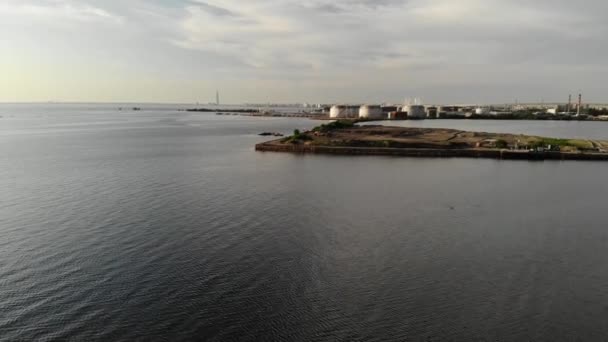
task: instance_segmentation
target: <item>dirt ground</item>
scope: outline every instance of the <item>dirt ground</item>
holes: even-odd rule
[[[327,133],[307,132],[307,135],[313,139],[304,143],[308,144],[326,146],[354,146],[420,148],[495,148],[526,149],[540,142],[546,147],[552,144],[560,147],[562,151],[569,151],[592,149],[608,150],[608,141],[555,139],[523,135],[471,132],[448,129],[391,127],[381,126],[358,126],[351,128],[333,130]]]

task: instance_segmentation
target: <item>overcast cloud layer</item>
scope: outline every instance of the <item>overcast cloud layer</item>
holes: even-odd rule
[[[567,1],[563,0],[286,0],[97,0],[3,0],[0,4],[0,73],[0,101],[112,101],[211,102],[218,87],[225,102],[396,102],[408,97],[419,97],[428,102],[492,103],[518,101],[565,101],[569,93],[583,92],[590,102],[608,101],[605,84],[608,74],[608,19],[608,2],[604,0]]]

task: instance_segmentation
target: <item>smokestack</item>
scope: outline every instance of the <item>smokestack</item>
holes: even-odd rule
[[[570,94],[569,96],[567,110],[566,112],[569,114],[570,114],[571,108],[572,95]]]
[[[582,102],[582,94],[579,94],[578,102],[577,115],[578,116],[580,116],[581,112]]]

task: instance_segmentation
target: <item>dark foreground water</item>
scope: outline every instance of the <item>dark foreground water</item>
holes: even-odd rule
[[[310,127],[316,123],[297,119],[259,119],[183,113],[161,108],[136,112],[118,112],[111,106],[2,106],[0,113],[0,340],[107,340],[391,341],[596,341],[608,339],[608,162],[542,162],[454,159],[418,159],[379,157],[303,156],[253,152],[260,131],[288,131]],[[557,132],[608,138],[608,126],[559,123]],[[529,134],[530,124],[524,122],[483,122],[491,127]],[[464,123],[444,121],[446,126]]]

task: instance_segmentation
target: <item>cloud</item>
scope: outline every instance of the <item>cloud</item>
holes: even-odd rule
[[[196,5],[205,11],[212,15],[217,16],[237,16],[233,12],[229,10],[222,7],[217,6],[208,4],[208,3],[201,1],[192,1],[191,4]]]
[[[45,1],[31,2],[23,1],[7,0],[0,5],[0,14],[6,18],[15,18],[31,20],[64,20],[82,22],[106,22],[119,23],[124,19],[120,15],[113,14],[101,8],[87,4],[82,4],[71,1]]]
[[[608,2],[601,0],[587,0],[584,5],[563,0],[284,0],[132,0],[127,2],[118,0],[5,0],[0,5],[0,19],[9,26],[0,37],[18,36],[24,41],[34,42],[42,35],[59,32],[49,38],[69,47],[74,55],[95,41],[100,52],[113,56],[119,62],[138,70],[175,78],[184,78],[202,75],[214,81],[234,84],[244,80],[264,83],[266,92],[272,93],[272,84],[283,90],[291,84],[298,84],[298,93],[327,98],[327,87],[334,87],[335,94],[364,95],[367,83],[369,93],[437,92],[433,97],[449,97],[451,93],[445,87],[463,85],[469,87],[477,85],[492,98],[500,97],[507,84],[542,84],[544,78],[568,87],[590,87],[600,95],[608,63],[602,57],[608,53],[605,37],[608,33],[608,24],[602,16],[608,9]],[[579,75],[584,73],[587,77],[583,83]],[[69,30],[60,30],[68,24]]]
[[[391,0],[377,1],[355,0],[329,1],[286,1],[279,3],[263,0],[251,1],[244,5],[241,1],[226,0],[204,5],[220,8],[220,12],[186,6],[188,14],[180,24],[182,38],[175,41],[180,47],[219,52],[242,59],[245,64],[261,68],[276,66],[277,57],[290,62],[284,65],[307,63],[319,68],[360,67],[377,67],[380,61],[401,59],[406,66],[410,56],[425,56],[430,59],[466,63],[470,60],[481,63],[491,63],[491,57],[514,55],[513,63],[519,63],[523,59],[515,57],[519,52],[523,55],[530,54],[539,41],[548,41],[544,45],[545,51],[536,51],[536,55],[547,55],[560,41],[578,45],[579,38],[589,38],[598,27],[593,15],[580,13],[546,3],[529,4],[517,1],[481,0],[413,0],[407,1]],[[473,55],[470,59],[462,55],[463,48]],[[229,13],[232,18],[223,18]]]

